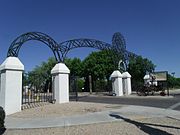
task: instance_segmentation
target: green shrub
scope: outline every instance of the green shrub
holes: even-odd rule
[[[4,123],[5,117],[5,113],[4,109],[0,106],[0,128],[4,128]]]

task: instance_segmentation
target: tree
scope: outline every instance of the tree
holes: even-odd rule
[[[89,79],[89,75],[91,75],[92,81],[92,85],[94,91],[96,87],[97,88],[101,89],[101,88],[105,90],[103,87],[104,86],[108,84],[109,84],[109,78],[112,73],[116,68],[116,67],[113,60],[113,53],[112,51],[104,50],[102,51],[96,52],[92,52],[89,56],[84,59],[83,64],[83,75],[86,79],[86,87],[84,88],[89,89],[89,87],[90,87],[88,82],[90,81]]]
[[[104,79],[106,78],[108,80],[111,74],[115,69],[115,66],[113,60],[112,54],[113,52],[105,50],[97,52],[92,52],[89,56],[85,58],[83,62],[84,76],[91,75],[92,75],[93,79],[97,80],[98,79]]]
[[[80,76],[81,78],[82,74],[82,63],[80,59],[78,58],[72,58],[74,59],[67,58],[66,60],[65,58],[65,63],[67,67],[68,67],[70,71],[70,75],[73,76],[71,75],[76,76]]]
[[[134,57],[130,58],[129,64],[128,65],[128,69],[127,69],[130,74],[131,74],[132,78],[132,86],[140,84],[141,84],[145,81],[143,79],[147,71],[148,72],[150,73],[154,71],[155,67],[156,66],[152,63],[153,62],[147,59],[148,58],[143,58],[140,56],[136,57]]]
[[[55,59],[51,57],[52,58],[49,58],[47,62],[41,62],[43,63],[39,66],[36,66],[32,71],[28,73],[28,81],[31,85],[35,86],[37,90],[42,90],[46,89],[44,90],[50,89],[51,85],[52,82],[50,81],[52,80],[51,75],[51,71],[52,69],[55,65],[57,63]]]
[[[89,78],[89,75],[91,75],[93,82],[100,85],[104,83],[108,83],[109,85],[109,78],[113,71],[117,69],[117,66],[114,61],[114,54],[112,51],[108,50],[104,50],[97,52],[93,52],[87,57],[82,61],[78,58],[71,59],[67,59],[66,58],[65,63],[70,70],[70,75],[72,76],[85,77],[86,82],[86,84]],[[54,58],[49,58],[47,62],[42,62],[41,66],[37,66],[32,70],[34,71],[29,72],[28,79],[26,78],[25,82],[27,82],[31,84],[37,88],[37,89],[41,90],[45,89],[50,88],[52,82],[51,81],[51,71],[57,62]],[[131,74],[132,78],[132,85],[138,84],[139,83],[143,83],[143,78],[147,71],[148,72],[153,72],[155,68],[155,66],[151,61],[146,58],[143,58],[140,56],[136,57],[132,57],[129,62],[128,68],[128,72]]]
[[[175,78],[177,77],[171,76],[169,73],[168,76],[168,86],[171,88],[180,88],[180,78]]]

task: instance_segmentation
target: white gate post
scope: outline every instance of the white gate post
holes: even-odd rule
[[[1,105],[4,109],[7,115],[21,111],[22,99],[22,73],[24,69],[24,65],[21,62],[17,57],[8,57],[0,66],[0,78],[1,76],[0,83],[0,107]]]
[[[112,85],[113,91],[116,95],[117,96],[123,96],[123,91],[122,87],[123,89],[122,84],[122,73],[121,75],[120,71],[117,70],[113,72],[110,77],[112,81]]]
[[[56,103],[64,103],[69,102],[69,75],[70,71],[67,66],[63,63],[59,63],[55,65],[51,71],[53,83],[53,87],[54,97],[56,101]]]
[[[124,82],[123,87],[124,85],[123,90],[125,93],[125,95],[130,95],[132,93],[131,82],[131,76],[128,72],[124,72],[123,74],[122,72],[123,80],[123,84]]]

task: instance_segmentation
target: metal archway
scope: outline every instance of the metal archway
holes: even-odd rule
[[[137,55],[133,53],[126,50],[126,45],[124,37],[118,32],[114,34],[112,40],[112,45],[99,40],[83,38],[79,39],[75,39],[66,41],[59,44],[60,49],[62,56],[62,58],[63,62],[65,58],[69,51],[76,48],[84,47],[88,47],[95,48],[101,50],[112,50],[114,53],[116,58],[115,59],[115,63],[117,66],[120,59],[118,58],[121,58],[123,62],[124,62],[126,67],[123,68],[126,69],[127,69],[128,62],[130,57],[136,57]]]
[[[118,32],[113,35],[112,41],[112,45],[95,39],[80,38],[80,39],[69,40],[64,42],[59,43],[59,44],[49,36],[43,33],[39,32],[29,32],[24,34],[23,34],[18,37],[13,41],[8,50],[7,57],[11,57],[10,56],[14,57],[18,57],[19,52],[22,45],[26,42],[30,40],[35,40],[40,41],[46,44],[53,52],[55,58],[57,62],[63,62],[66,57],[66,56],[70,50],[81,47],[88,47],[95,48],[101,50],[112,50],[117,57],[116,62],[115,62],[118,66],[119,59],[120,57],[125,64],[127,69],[127,64],[129,60],[130,57],[136,57],[137,55],[133,53],[126,50],[126,45],[124,37]]]
[[[10,56],[14,57],[18,57],[19,51],[22,45],[26,42],[30,40],[35,40],[40,41],[47,45],[52,51],[56,60],[56,61],[61,62],[62,60],[60,55],[59,52],[60,49],[58,43],[49,36],[43,33],[39,32],[29,32],[24,34],[23,34],[16,38],[11,44],[8,50],[7,57],[11,57]]]
[[[62,55],[63,61],[66,57],[66,56],[70,50],[77,48],[84,47],[88,47],[97,49],[102,50],[108,50],[112,49],[112,46],[109,44],[98,40],[92,39],[80,38],[82,39],[75,39],[66,41],[59,44],[59,46],[63,47],[63,49],[59,48],[64,51],[62,51]]]

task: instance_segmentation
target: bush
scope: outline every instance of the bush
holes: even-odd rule
[[[5,117],[5,113],[4,109],[0,106],[0,128],[4,128],[4,123]]]

